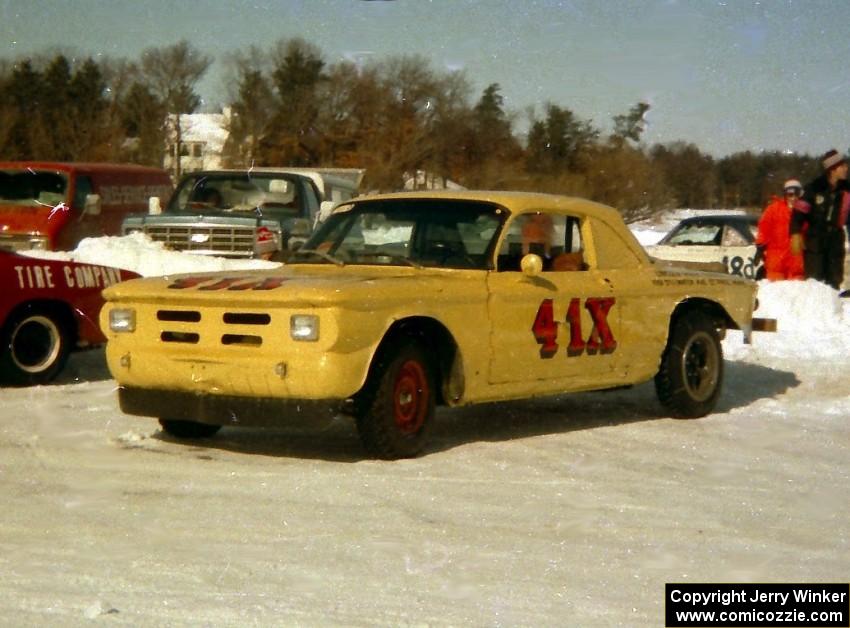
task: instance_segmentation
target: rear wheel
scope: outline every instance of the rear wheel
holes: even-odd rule
[[[0,357],[0,382],[17,386],[45,384],[54,379],[66,362],[73,340],[73,334],[67,321],[61,316],[46,308],[36,307],[29,307],[11,316],[2,332],[2,345]]]
[[[358,433],[367,452],[379,458],[390,459],[413,457],[422,452],[432,425],[435,409],[434,378],[431,365],[423,349],[416,343],[408,339],[401,341],[383,355],[371,376],[375,379],[368,384],[363,398],[358,400],[356,415]]]
[[[220,430],[221,426],[201,423],[193,421],[161,418],[159,421],[163,430],[170,435],[178,438],[193,439],[207,438],[212,436]]]
[[[673,323],[669,339],[661,360],[659,371],[655,378],[656,392],[661,403],[677,418],[698,418],[712,411],[720,394],[723,374],[723,356],[718,331],[711,319],[701,312],[690,312],[678,316]]]

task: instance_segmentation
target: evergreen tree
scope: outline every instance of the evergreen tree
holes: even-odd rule
[[[640,102],[631,108],[628,114],[615,116],[613,119],[615,127],[613,137],[615,141],[623,142],[630,140],[636,143],[640,142],[640,137],[646,126],[645,115],[650,110],[650,105],[644,102]]]
[[[579,170],[582,158],[598,139],[599,131],[593,127],[589,121],[580,120],[571,110],[549,103],[546,106],[546,116],[544,120],[533,120],[528,137],[528,145],[529,159],[526,166],[531,170],[552,174],[561,172]]]
[[[319,110],[318,88],[324,77],[323,70],[325,65],[317,48],[300,38],[279,42],[273,60],[272,82],[277,96],[277,107],[261,145],[261,153],[265,162],[298,166],[315,164],[320,140],[315,125]]]
[[[44,143],[44,131],[40,115],[36,115],[41,109],[43,100],[43,81],[41,73],[35,71],[30,60],[24,60],[15,66],[8,82],[8,103],[14,119],[9,130],[9,140],[7,146],[7,158],[15,160],[26,160],[40,157],[34,149],[33,143]]]
[[[163,161],[163,151],[166,144],[166,134],[165,119],[167,112],[165,105],[160,101],[146,85],[138,81],[133,81],[127,93],[121,100],[121,121],[126,137],[131,138],[128,156],[130,160],[144,165],[155,166],[161,166]]]
[[[259,70],[245,68],[238,80],[238,92],[237,99],[232,105],[232,116],[230,121],[228,138],[225,147],[226,160],[233,166],[250,166],[259,155],[260,143],[273,114],[274,98],[271,86]]]
[[[106,85],[98,64],[89,57],[74,73],[68,85],[68,113],[72,127],[70,133],[73,148],[69,153],[73,159],[85,161],[97,160],[107,152],[104,145],[109,140],[109,127],[107,122],[108,104],[105,94]]]

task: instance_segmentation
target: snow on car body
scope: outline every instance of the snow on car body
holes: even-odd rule
[[[755,280],[760,276],[761,262],[757,261],[755,239],[758,223],[758,217],[744,214],[713,214],[704,216],[697,216],[684,219],[655,245],[646,248],[650,255],[656,258],[680,262],[701,264],[708,263],[721,264],[727,273]]]
[[[727,327],[751,331],[756,284],[729,275],[659,267],[648,257],[615,210],[586,200],[538,194],[491,192],[423,192],[364,197],[339,206],[287,265],[271,271],[186,275],[130,281],[108,289],[100,322],[108,338],[107,357],[125,413],[158,417],[166,432],[187,437],[212,435],[221,425],[274,425],[321,409],[353,415],[366,450],[386,459],[415,455],[424,447],[436,404],[458,405],[629,385],[655,378],[659,397],[675,416],[702,416],[712,410],[720,391],[723,364],[719,336]]]
[[[103,303],[101,289],[127,279],[139,277],[136,273],[109,267],[65,261],[38,259],[0,250],[0,284],[5,288],[0,294],[0,385],[26,385],[47,383],[58,374],[71,350],[103,344],[106,340],[98,325],[98,316]]]

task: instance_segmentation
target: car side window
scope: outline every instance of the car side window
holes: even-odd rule
[[[727,225],[724,229],[724,233],[722,241],[722,246],[730,247],[747,246],[749,243],[744,236],[734,227]]]
[[[543,212],[518,215],[509,225],[498,255],[498,270],[503,271],[519,271],[522,257],[531,253],[539,255],[543,261],[543,272],[559,272],[587,270],[583,254],[584,249],[581,234],[579,217]]]
[[[87,195],[94,193],[91,178],[87,176],[78,176],[76,179],[75,190],[73,202],[73,207],[80,210],[84,209]]]

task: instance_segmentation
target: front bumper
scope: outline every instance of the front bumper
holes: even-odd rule
[[[277,427],[293,424],[321,424],[334,418],[342,408],[343,400],[322,400],[280,399],[191,393],[171,390],[147,389],[122,386],[119,390],[120,409],[126,414],[191,421],[207,424],[226,426]]]

